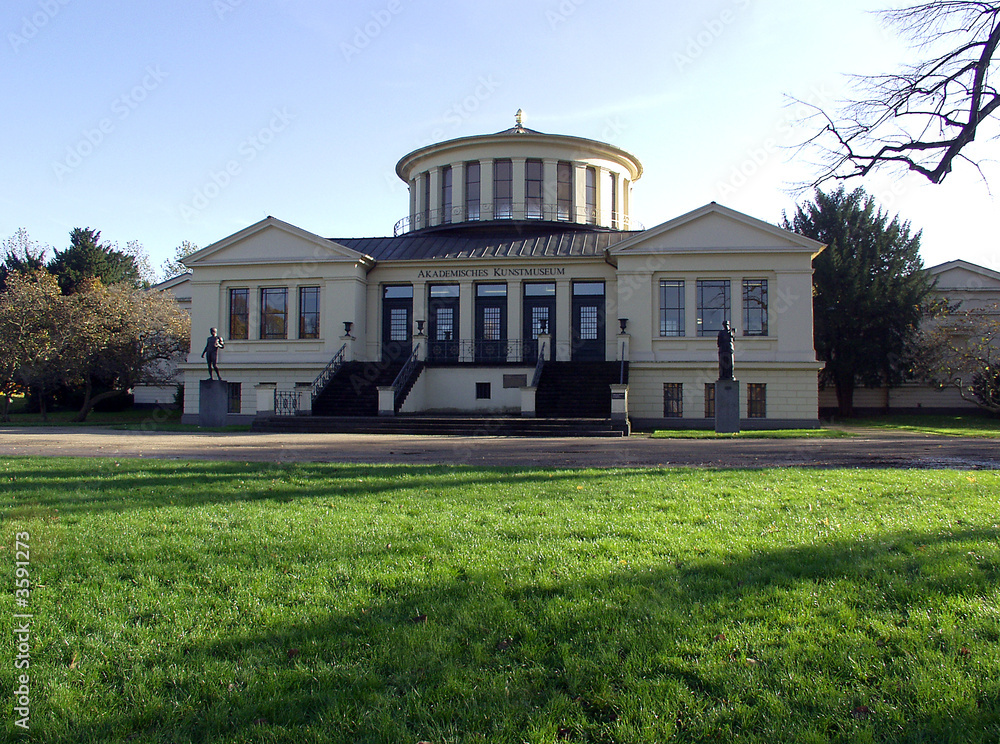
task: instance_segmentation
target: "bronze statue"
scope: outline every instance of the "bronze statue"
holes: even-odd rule
[[[210,335],[207,339],[206,344],[201,356],[206,358],[209,372],[209,379],[212,380],[212,374],[213,368],[219,380],[222,379],[217,366],[218,351],[225,346],[224,339],[218,335],[217,328],[210,328]]]
[[[731,329],[729,321],[725,321],[717,337],[719,368],[719,380],[734,380],[734,363],[735,341],[733,330]]]

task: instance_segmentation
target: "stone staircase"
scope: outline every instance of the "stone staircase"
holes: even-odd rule
[[[536,413],[538,417],[553,418],[609,418],[611,414],[611,398],[610,385],[620,383],[622,374],[621,362],[545,362],[536,392]],[[626,362],[624,372],[624,382],[628,383],[628,366]]]
[[[363,362],[346,362],[313,402],[313,416],[334,417],[378,416],[378,387],[391,385],[403,367],[403,363]],[[422,370],[422,365],[411,380],[400,399],[397,412]]]

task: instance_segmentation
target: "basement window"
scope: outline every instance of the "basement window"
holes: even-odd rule
[[[476,400],[491,399],[491,383],[487,382],[476,382]]]

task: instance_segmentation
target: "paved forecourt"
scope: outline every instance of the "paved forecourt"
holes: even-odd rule
[[[133,432],[94,428],[46,427],[28,428],[0,427],[0,456],[28,455],[283,462],[318,462],[428,464],[464,464],[484,466],[549,467],[634,467],[687,466],[738,468],[785,466],[821,467],[994,469],[1000,467],[1000,449],[996,440],[869,432],[858,437],[825,439],[749,439],[715,440],[652,439],[643,435],[626,438],[583,438],[459,437],[338,434],[298,434]]]

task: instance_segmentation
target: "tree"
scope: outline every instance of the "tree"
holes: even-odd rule
[[[3,254],[2,264],[0,264],[0,292],[5,288],[8,275],[16,271],[29,272],[44,268],[48,246],[30,239],[26,229],[22,227],[18,229],[12,237],[4,241],[2,250]]]
[[[161,267],[164,280],[172,278],[191,271],[182,263],[183,259],[199,250],[198,246],[190,241],[184,240],[175,249],[173,258],[165,260]]]
[[[126,283],[134,287],[141,287],[146,283],[142,263],[137,255],[141,250],[141,245],[130,243],[127,251],[118,250],[116,246],[100,243],[100,232],[87,228],[74,228],[71,232],[71,246],[63,251],[56,251],[54,257],[48,264],[49,271],[55,275],[64,294],[72,294],[80,283],[88,278],[97,279],[104,285]]]
[[[955,159],[964,159],[977,166],[965,149],[986,129],[987,137],[997,137],[996,121],[991,119],[1000,108],[1000,94],[990,78],[1000,62],[996,55],[1000,36],[1000,2],[982,2],[974,0],[938,0],[881,12],[883,19],[912,41],[925,58],[892,73],[853,77],[860,97],[847,101],[839,112],[830,113],[812,105],[823,128],[805,143],[805,148],[819,150],[821,174],[812,183],[813,187],[830,180],[864,176],[883,167],[900,167],[920,174],[932,182],[939,185],[952,170]]]
[[[38,392],[43,419],[47,418],[47,396],[63,378],[68,349],[75,340],[75,332],[65,313],[65,300],[54,276],[43,270],[28,273],[14,272],[8,278],[6,287],[0,296],[0,393],[3,397],[5,416],[10,396],[21,383]]]
[[[956,389],[963,399],[974,403],[985,410],[1000,415],[1000,302],[985,307],[949,313],[921,331],[920,345],[922,349],[920,371],[927,380],[941,388],[950,387]]]
[[[840,416],[853,416],[853,395],[856,385],[898,385],[912,369],[908,356],[932,282],[923,271],[919,253],[920,233],[911,236],[909,223],[891,220],[860,187],[849,193],[842,187],[829,194],[816,189],[813,202],[800,205],[791,220],[784,214],[783,227],[828,245],[814,261],[814,336],[817,355],[825,364],[820,381],[835,386]]]

